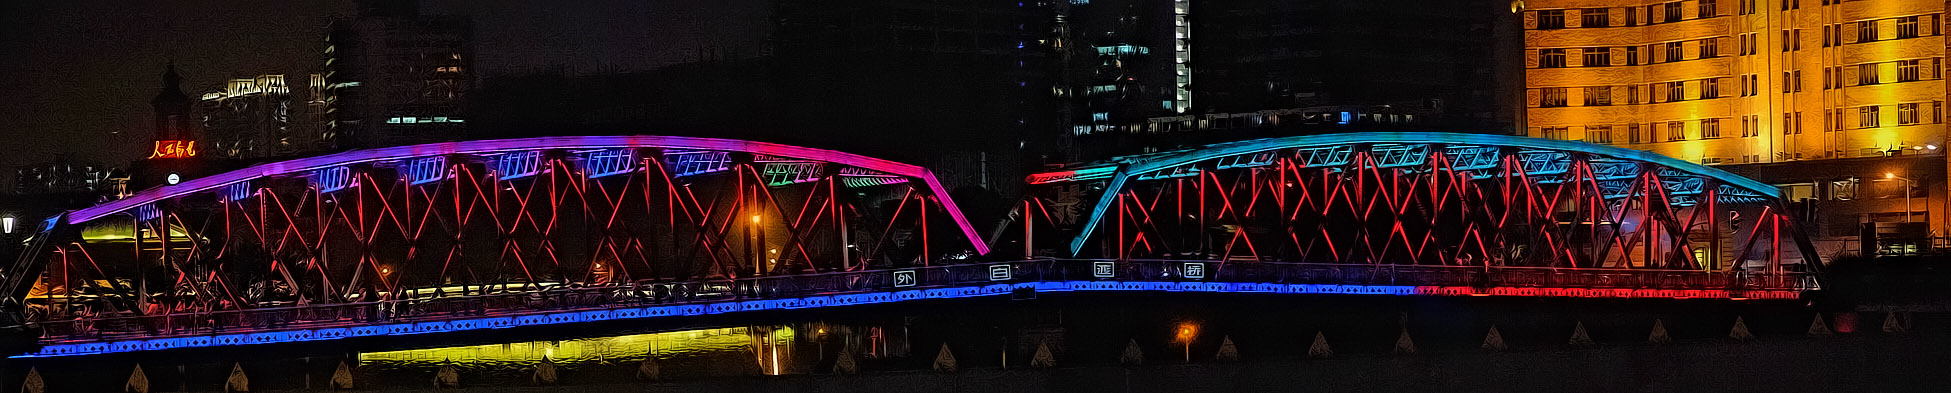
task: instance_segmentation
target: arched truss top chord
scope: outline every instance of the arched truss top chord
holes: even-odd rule
[[[1426,132],[1389,132],[1385,133],[1347,133],[1271,138],[1214,144],[1179,150],[1128,156],[1075,166],[1066,170],[1034,174],[1026,178],[1029,184],[1104,181],[1104,191],[1069,246],[1073,254],[1078,253],[1129,182],[1196,176],[1203,171],[1271,165],[1275,160],[1286,158],[1303,167],[1315,168],[1347,166],[1359,154],[1370,158],[1366,165],[1382,168],[1401,168],[1412,171],[1425,167],[1437,152],[1447,159],[1447,168],[1462,171],[1475,171],[1476,178],[1488,177],[1509,158],[1542,185],[1568,178],[1573,162],[1589,164],[1593,178],[1609,199],[1627,198],[1627,193],[1606,187],[1623,188],[1627,181],[1645,172],[1657,174],[1672,202],[1681,206],[1699,202],[1707,184],[1716,184],[1715,193],[1722,203],[1779,202],[1779,191],[1773,186],[1714,168],[1643,151],[1571,141],[1496,135]]]
[[[156,202],[198,193],[210,192],[261,178],[311,174],[318,178],[346,180],[341,176],[331,176],[335,170],[350,164],[373,163],[395,163],[408,168],[441,168],[442,164],[429,161],[452,155],[495,156],[495,167],[508,176],[520,176],[522,156],[544,150],[563,150],[572,151],[625,148],[656,148],[686,156],[670,163],[680,177],[687,169],[699,173],[713,171],[712,157],[723,158],[725,152],[753,153],[756,162],[768,164],[768,176],[773,184],[790,184],[817,175],[807,167],[812,164],[829,163],[844,166],[840,173],[853,186],[889,184],[905,177],[922,182],[954,220],[962,233],[978,253],[987,254],[988,248],[931,171],[923,167],[843,152],[763,142],[710,138],[636,135],[632,136],[577,136],[449,142],[356,150],[327,155],[261,164],[242,169],[145,190],[130,197],[71,212],[66,216],[69,223],[84,223],[112,215],[134,211]],[[589,156],[591,163],[618,157]],[[594,166],[592,171],[628,169]],[[440,175],[429,173],[427,181]],[[591,178],[605,173],[592,172]],[[334,184],[321,184],[329,189]]]

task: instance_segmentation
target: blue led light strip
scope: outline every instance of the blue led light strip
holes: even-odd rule
[[[1640,294],[1630,290],[1543,289],[1525,288],[1514,292],[1507,288],[1478,291],[1464,287],[1251,283],[1175,281],[1036,281],[893,291],[777,299],[730,301],[532,314],[519,316],[433,321],[199,336],[45,345],[39,352],[10,356],[14,358],[54,357],[258,344],[291,343],[382,336],[391,336],[631,319],[707,315],[768,310],[785,310],[1002,295],[1025,289],[1040,292],[1099,291],[1138,291],[1309,294],[1474,296],[1502,295],[1519,296],[1622,297],[1670,297],[1652,293]],[[1794,298],[1796,291],[1753,291],[1747,295],[1757,299]],[[1596,291],[1626,291],[1617,294]]]

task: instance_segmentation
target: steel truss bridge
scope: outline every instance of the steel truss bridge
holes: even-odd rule
[[[1820,260],[1773,187],[1717,170],[1643,152],[1563,141],[1445,133],[1355,133],[1255,140],[1125,157],[1031,175],[1031,191],[986,241],[926,168],[833,151],[748,141],[653,136],[565,137],[455,142],[354,151],[267,164],[161,187],[47,220],[0,279],[7,317],[42,333],[40,351],[17,356],[62,356],[433,333],[583,322],[813,308],[1030,292],[1145,291],[1463,296],[1791,299],[1815,287]]]

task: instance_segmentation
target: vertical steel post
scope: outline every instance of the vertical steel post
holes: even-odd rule
[[[924,195],[918,197],[918,208],[917,212],[920,216],[920,222],[922,237],[922,249],[921,258],[923,262],[923,266],[926,267],[930,265],[930,260],[928,228],[928,212],[927,203],[929,196]]]
[[[1034,237],[1033,228],[1033,217],[1031,207],[1031,200],[1026,198],[1023,203],[1024,235],[1023,246],[1024,254],[1024,258],[1027,259],[1034,257],[1034,248],[1033,241]]]

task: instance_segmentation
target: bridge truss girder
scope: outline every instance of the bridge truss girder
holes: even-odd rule
[[[828,151],[742,141],[662,137],[590,137],[464,142],[362,151],[264,165],[147,191],[125,200],[75,212],[45,228],[35,242],[48,250],[17,262],[8,276],[10,310],[27,322],[104,315],[152,315],[456,295],[534,291],[552,287],[598,287],[650,282],[717,280],[927,264],[950,253],[987,251],[930,173],[923,168]],[[949,231],[930,237],[931,218],[941,230],[954,223],[964,236]]]
[[[1642,152],[1572,142],[1496,136],[1431,133],[1367,133],[1266,139],[1122,158],[1029,177],[1035,191],[1023,203],[1025,244],[1065,242],[1069,249],[1029,249],[1024,252],[1118,259],[1248,260],[1364,264],[1520,266],[1592,269],[1746,270],[1755,272],[1814,271],[1821,261],[1771,186],[1712,169]]]

